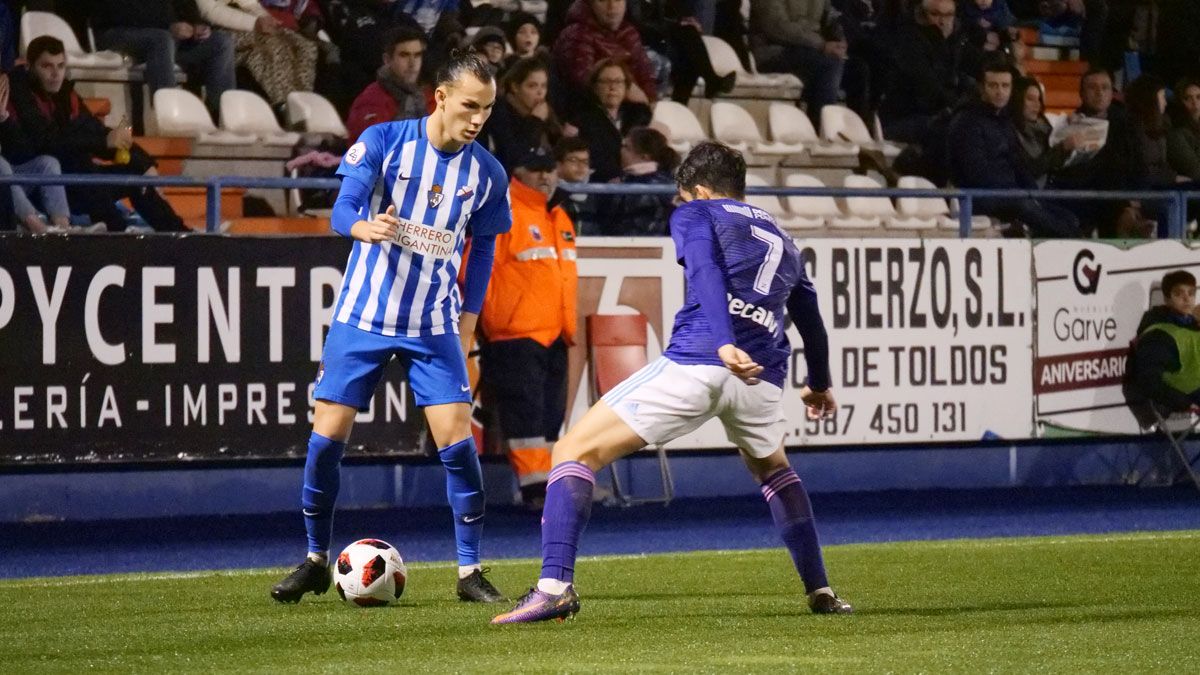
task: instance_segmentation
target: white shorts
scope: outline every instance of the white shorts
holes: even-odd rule
[[[695,430],[714,416],[721,420],[730,441],[756,458],[766,458],[780,447],[786,431],[786,423],[782,403],[782,389],[768,382],[749,385],[721,366],[678,364],[661,356],[609,391],[602,400],[649,445],[665,443]]]

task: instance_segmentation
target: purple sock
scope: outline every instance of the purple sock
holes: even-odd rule
[[[770,508],[774,522],[793,559],[796,568],[804,582],[806,593],[828,586],[828,582],[810,501],[801,480],[790,466],[773,474],[760,487]]]
[[[543,564],[540,578],[551,578],[572,583],[579,540],[590,517],[595,476],[593,471],[582,463],[569,461],[555,466],[549,474],[542,520],[542,544]]]

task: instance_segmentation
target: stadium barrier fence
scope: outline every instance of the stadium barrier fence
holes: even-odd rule
[[[748,195],[796,196],[941,198],[958,202],[959,236],[970,238],[974,202],[978,199],[1033,199],[1059,201],[1102,200],[1135,200],[1167,204],[1168,237],[1181,240],[1186,234],[1188,200],[1200,200],[1200,191],[1099,191],[977,189],[846,188],[748,187]],[[0,176],[0,185],[103,185],[151,187],[203,187],[206,191],[206,230],[215,233],[220,227],[221,189],[225,187],[252,189],[315,189],[338,190],[341,179],[324,178],[220,176],[200,177],[178,176],[126,176],[122,175],[68,174],[54,176],[14,175]],[[581,184],[562,183],[563,189],[569,192],[601,195],[676,194],[672,185]]]

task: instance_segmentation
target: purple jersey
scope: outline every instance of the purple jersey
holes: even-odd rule
[[[782,387],[785,380],[791,349],[784,330],[785,310],[794,290],[815,295],[803,269],[801,255],[790,236],[782,232],[768,213],[734,199],[692,201],[677,208],[671,218],[670,227],[679,262],[686,268],[705,263],[701,260],[689,260],[686,252],[697,250],[692,246],[697,240],[710,239],[713,260],[724,281],[725,296],[722,300],[731,323],[733,343],[764,368],[761,379]],[[728,334],[723,326],[715,329],[701,306],[700,292],[691,280],[691,270],[683,308],[677,313],[670,343],[663,355],[680,364],[723,365],[716,350]],[[808,320],[814,317],[792,317],[796,320]]]

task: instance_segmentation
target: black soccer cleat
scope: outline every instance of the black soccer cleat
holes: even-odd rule
[[[839,597],[835,594],[823,593],[819,593],[809,599],[809,604],[811,611],[815,614],[849,614],[853,613],[853,609],[851,605]]]
[[[460,600],[470,602],[494,603],[508,601],[487,579],[484,575],[490,568],[483,568],[474,571],[466,577],[459,579],[457,583],[457,593]]]
[[[315,561],[307,557],[304,562],[299,565],[286,577],[272,588],[271,595],[276,601],[284,603],[298,603],[305,593],[311,592],[317,595],[324,594],[331,586],[332,575],[328,566]]]

